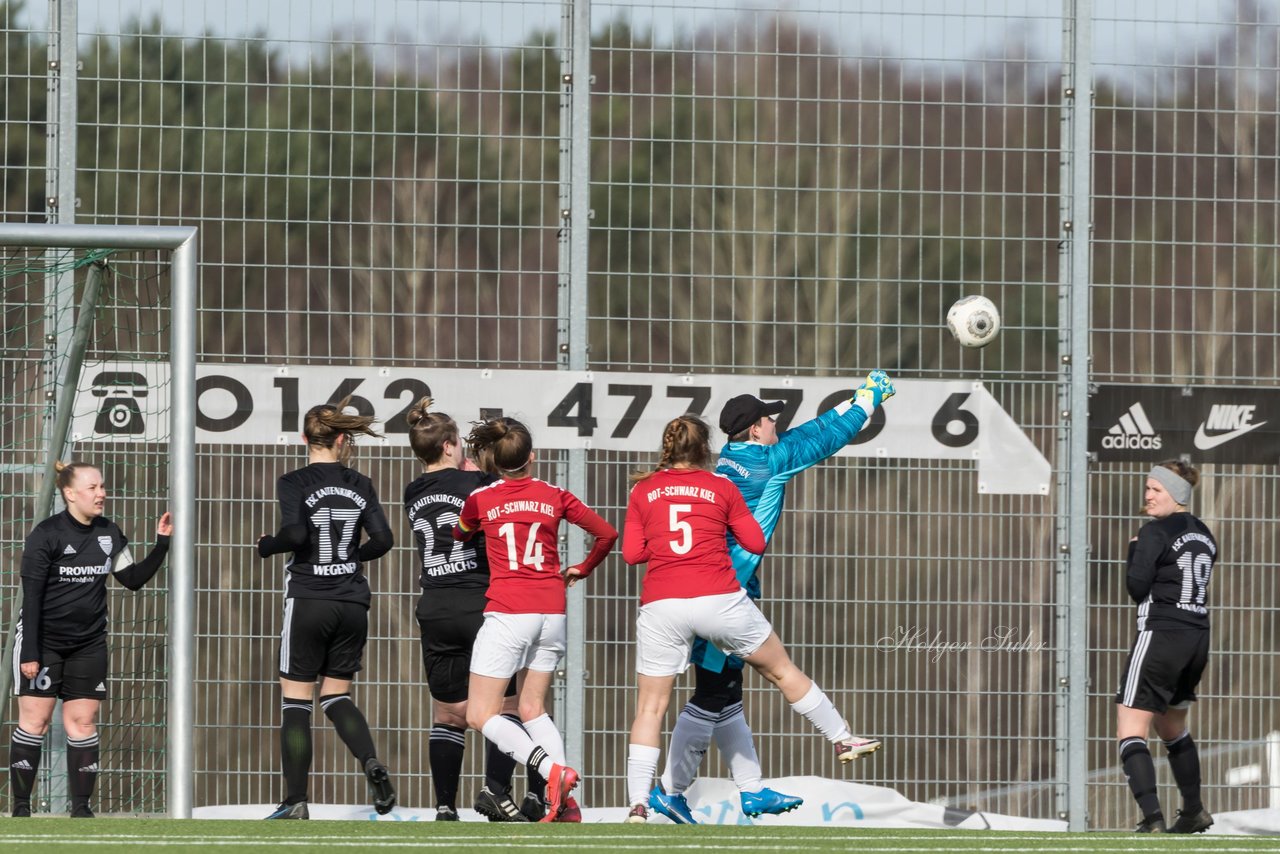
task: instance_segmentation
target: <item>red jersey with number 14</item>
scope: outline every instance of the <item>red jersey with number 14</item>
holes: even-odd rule
[[[566,610],[565,582],[560,574],[561,564],[558,548],[558,527],[562,517],[595,537],[595,544],[580,567],[583,578],[608,555],[618,537],[616,530],[570,492],[534,478],[525,478],[499,481],[472,492],[465,501],[453,536],[461,541],[480,528],[484,530],[490,573],[486,612],[554,614],[564,614]]]
[[[641,604],[667,598],[690,598],[741,591],[728,551],[726,533],[731,531],[739,546],[757,555],[766,549],[766,539],[736,485],[725,476],[699,469],[665,469],[637,483],[631,491],[624,529],[623,559],[630,564],[649,563],[642,585]]]

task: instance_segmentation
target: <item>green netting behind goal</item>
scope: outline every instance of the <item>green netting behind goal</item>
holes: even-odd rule
[[[154,543],[155,519],[168,507],[169,459],[166,381],[169,358],[169,266],[167,253],[5,249],[0,253],[0,289],[3,293],[4,333],[0,362],[0,551],[0,608],[8,650],[20,591],[19,571],[24,538],[38,519],[37,498],[53,446],[58,458],[86,460],[102,468],[108,493],[106,515],[118,523],[140,556]],[[167,569],[137,594],[109,579],[110,640],[109,694],[98,719],[103,753],[93,807],[100,813],[162,813],[165,809]],[[33,806],[37,811],[67,811],[65,752],[58,711],[46,741]],[[8,746],[17,713],[9,658],[0,670],[5,674],[0,749],[4,764],[0,779],[0,805],[9,806]],[[69,354],[81,301],[91,276],[99,279],[89,336],[78,373]],[[78,390],[65,437],[56,435],[58,391],[62,382],[74,383]],[[61,499],[55,496],[53,511],[61,510]]]

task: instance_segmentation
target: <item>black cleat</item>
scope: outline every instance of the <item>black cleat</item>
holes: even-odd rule
[[[522,823],[530,821],[515,804],[507,792],[494,793],[486,786],[481,789],[476,798],[474,809],[480,814],[485,816],[492,822],[515,822]]]
[[[266,819],[305,820],[309,820],[309,813],[307,801],[304,800],[293,803],[283,802],[278,806],[274,812],[266,817]]]
[[[13,806],[11,815],[16,818],[23,817],[32,817],[32,812],[29,800],[15,800]]]
[[[1178,810],[1178,816],[1172,827],[1166,832],[1178,834],[1189,834],[1205,832],[1214,822],[1212,817],[1202,805],[1198,810],[1190,813],[1182,810]]]
[[[73,806],[70,813],[70,818],[84,818],[91,819],[96,817],[90,808],[87,803],[80,803]]]
[[[1163,833],[1167,832],[1164,818],[1162,814],[1157,813],[1155,815],[1146,817],[1139,823],[1135,829],[1134,833]]]
[[[370,758],[366,763],[364,769],[372,798],[372,804],[376,812],[380,815],[384,815],[390,812],[396,803],[396,793],[391,783],[387,769],[375,758]]]
[[[436,815],[434,821],[461,821],[455,808],[447,805],[438,805]]]
[[[540,822],[542,818],[546,815],[546,805],[543,799],[535,792],[527,792],[520,805],[519,810],[529,822]]]

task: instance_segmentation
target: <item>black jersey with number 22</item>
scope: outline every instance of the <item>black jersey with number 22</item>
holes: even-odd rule
[[[436,589],[472,589],[483,593],[489,585],[489,570],[483,535],[463,543],[453,539],[452,532],[466,498],[477,488],[494,482],[497,478],[484,473],[450,468],[424,473],[406,487],[404,497],[406,512],[413,529],[421,568],[420,584],[424,591]]]

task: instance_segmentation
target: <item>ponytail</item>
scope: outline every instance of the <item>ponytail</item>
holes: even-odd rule
[[[337,441],[339,435],[347,435],[347,440],[339,451],[339,458],[344,464],[348,462],[353,453],[356,435],[366,435],[377,438],[382,436],[370,426],[377,420],[372,416],[350,415],[344,411],[349,404],[351,397],[347,397],[335,404],[330,403],[313,406],[305,415],[303,431],[309,446],[323,448],[333,448]]]
[[[454,419],[443,413],[428,411],[434,402],[429,393],[410,408],[405,415],[409,428],[409,444],[420,462],[426,465],[432,465],[439,462],[443,456],[445,443],[460,443],[459,427]]]
[[[517,420],[507,417],[501,417],[482,422],[474,422],[467,440],[480,468],[494,475],[519,475],[529,467],[529,457],[533,450],[532,438],[526,426]]]
[[[655,470],[633,472],[630,478],[634,482],[639,482],[661,471],[672,468],[679,464],[694,468],[709,469],[712,455],[710,445],[710,427],[697,415],[685,414],[674,419],[667,424],[663,431],[660,458]]]

